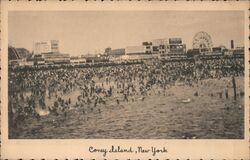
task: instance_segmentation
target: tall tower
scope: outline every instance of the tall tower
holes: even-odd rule
[[[234,40],[231,40],[231,49],[234,49]]]

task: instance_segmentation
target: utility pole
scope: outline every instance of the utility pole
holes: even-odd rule
[[[235,77],[233,75],[232,80],[234,92],[234,99],[235,101],[237,97],[236,94],[236,84]]]

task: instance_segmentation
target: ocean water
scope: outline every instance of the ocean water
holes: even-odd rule
[[[206,80],[192,87],[178,84],[167,89],[166,94],[159,93],[157,88],[153,89],[149,96],[143,98],[138,95],[129,98],[129,102],[123,101],[122,97],[113,97],[107,100],[105,104],[98,104],[95,108],[93,104],[87,105],[69,110],[66,117],[62,114],[57,115],[51,114],[44,115],[39,119],[31,117],[19,123],[14,127],[9,127],[9,138],[12,139],[240,139],[244,138],[244,97],[239,95],[235,101],[233,97],[233,89],[231,83],[230,78],[224,78],[219,80],[215,79]],[[243,82],[243,77],[236,78],[237,86],[237,93],[244,90]],[[80,92],[75,91],[63,96],[72,98],[72,103],[75,103]],[[224,92],[226,86],[228,86],[229,98],[226,100]],[[46,104],[51,105],[53,100],[47,99]],[[115,103],[117,98],[120,99],[120,104]],[[221,99],[219,96],[219,92],[223,92]],[[197,92],[198,96],[193,93]]]

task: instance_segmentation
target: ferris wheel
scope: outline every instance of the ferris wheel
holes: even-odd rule
[[[212,42],[212,38],[211,37],[208,33],[202,31],[197,33],[196,33],[194,37],[193,38],[193,48],[196,49],[204,49],[211,50],[213,46]]]

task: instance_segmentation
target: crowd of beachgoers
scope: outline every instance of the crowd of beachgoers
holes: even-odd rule
[[[52,114],[56,116],[61,115],[67,118],[67,112],[72,109],[77,108],[81,108],[83,116],[95,110],[102,112],[102,108],[110,103],[114,103],[118,106],[127,102],[142,101],[149,98],[152,94],[163,95],[168,95],[168,89],[180,83],[191,87],[207,79],[220,79],[224,77],[229,77],[233,79],[236,77],[244,76],[244,59],[217,59],[197,61],[190,61],[170,62],[166,63],[156,60],[148,62],[136,64],[109,66],[102,66],[83,68],[69,68],[65,67],[56,69],[38,70],[9,71],[9,117],[10,123],[14,126],[23,121],[27,118],[32,116],[39,120],[43,114],[45,115]],[[68,95],[78,91],[79,93],[75,99]],[[198,95],[199,93],[193,93]]]

